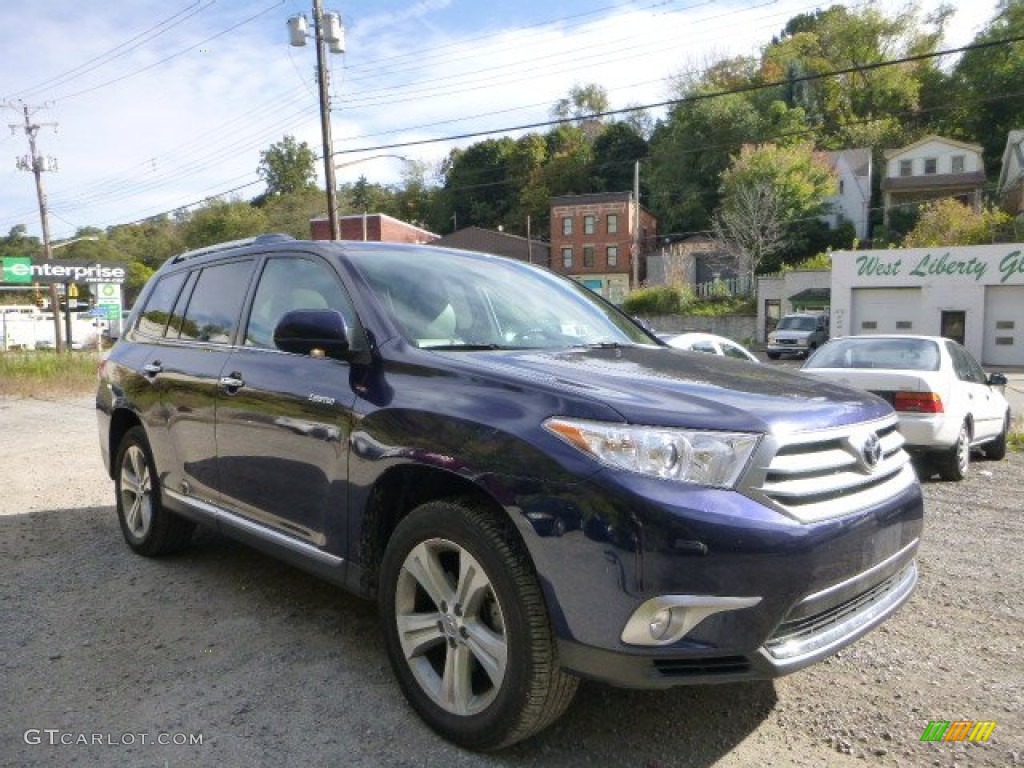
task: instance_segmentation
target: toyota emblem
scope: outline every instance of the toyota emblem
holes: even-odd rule
[[[865,464],[869,469],[874,469],[880,463],[882,456],[882,449],[880,441],[877,434],[872,433],[866,438],[862,448],[862,453]]]

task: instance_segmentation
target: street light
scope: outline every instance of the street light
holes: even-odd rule
[[[317,72],[326,190],[331,239],[336,241],[340,237],[333,158],[333,143],[331,133],[329,93],[329,77],[326,64],[327,51],[344,53],[344,30],[339,15],[335,12],[323,13],[321,0],[313,0],[312,12],[317,58]],[[306,45],[308,22],[302,14],[288,18],[290,45],[301,48]]]

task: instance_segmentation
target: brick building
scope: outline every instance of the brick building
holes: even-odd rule
[[[551,198],[551,269],[576,279],[615,303],[620,303],[634,286],[631,250],[634,241],[633,222],[633,195],[628,192],[559,196]],[[655,248],[657,233],[657,219],[641,206],[639,210],[639,230],[638,279],[641,284],[646,278],[646,254]]]
[[[438,235],[421,228],[384,214],[367,214],[342,215],[339,220],[341,240],[351,240],[408,243],[429,243],[438,239]],[[330,240],[330,225],[326,216],[310,220],[311,240]]]

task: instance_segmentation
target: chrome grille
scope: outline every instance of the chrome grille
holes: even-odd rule
[[[770,437],[764,441],[741,485],[746,494],[805,523],[843,516],[885,502],[916,481],[908,454],[903,449],[904,442],[894,415],[882,420],[835,429]],[[872,453],[871,446],[876,438],[881,451]]]

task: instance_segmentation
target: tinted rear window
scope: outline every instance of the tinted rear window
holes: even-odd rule
[[[253,261],[246,260],[220,264],[203,268],[199,276],[184,314],[180,330],[180,338],[213,343],[230,343],[237,328],[240,313],[253,267]]]
[[[136,327],[137,331],[148,336],[162,336],[171,314],[172,309],[188,273],[183,271],[160,278],[152,290]]]

